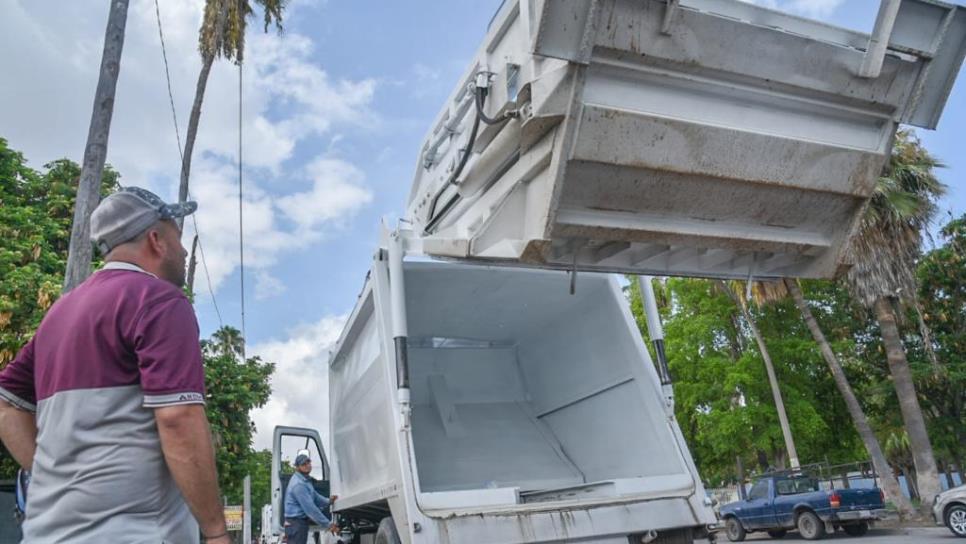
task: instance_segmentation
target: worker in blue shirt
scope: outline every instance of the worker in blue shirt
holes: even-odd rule
[[[284,504],[285,526],[285,535],[289,544],[307,544],[310,523],[314,523],[323,528],[333,528],[329,518],[321,511],[338,497],[325,498],[315,491],[309,475],[312,469],[311,457],[304,453],[299,453],[296,457],[294,465],[296,470],[289,482],[286,493]]]

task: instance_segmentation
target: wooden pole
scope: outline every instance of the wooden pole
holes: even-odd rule
[[[93,109],[77,192],[67,265],[63,289],[66,293],[84,281],[91,274],[92,248],[90,237],[90,215],[99,202],[102,176],[106,157],[108,141],[124,39],[128,6],[128,0],[112,0],[106,32],[98,82],[95,93]]]

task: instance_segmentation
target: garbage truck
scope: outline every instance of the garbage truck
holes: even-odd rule
[[[377,542],[440,543],[610,542],[623,544],[658,538],[668,542],[687,542],[706,533],[716,519],[670,406],[664,402],[659,378],[616,277],[597,273],[579,275],[570,295],[571,276],[560,271],[409,259],[380,248],[355,308],[329,359],[330,447],[317,442],[335,501],[334,508],[346,542],[369,532]],[[280,445],[287,436],[319,441],[316,430],[277,428],[273,448],[273,504],[277,527],[285,515],[279,509],[284,492]]]
[[[316,429],[275,428],[272,471],[273,531],[281,532],[287,473],[280,445],[287,436],[315,444],[321,467],[319,492],[339,495],[332,507],[344,542],[414,543],[687,542],[707,533],[715,517],[677,423],[655,310],[646,312],[657,361],[652,361],[613,273],[736,278],[833,277],[848,267],[846,247],[867,206],[900,124],[935,129],[966,52],[966,8],[935,0],[883,0],[871,34],[851,31],[736,0],[506,0],[490,22],[483,43],[421,143],[406,213],[395,230],[384,229],[361,295],[328,362],[328,450]]]

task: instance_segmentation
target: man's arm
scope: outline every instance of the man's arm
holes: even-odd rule
[[[316,504],[314,495],[317,495],[310,485],[304,484],[296,487],[293,491],[293,495],[307,516],[322,527],[329,527],[330,521]]]
[[[212,538],[207,542],[229,542],[218,485],[214,454],[209,425],[203,405],[199,404],[166,406],[154,410],[160,437],[162,449],[167,465],[192,513],[199,523],[203,535],[210,537],[226,535],[222,538]]]
[[[0,439],[14,458],[23,468],[30,471],[36,448],[36,439],[37,435],[36,418],[34,413],[17,408],[0,398]]]
[[[316,493],[313,488],[314,495],[313,498],[315,503],[320,509],[329,506],[330,502],[330,499],[323,496],[317,492]]]

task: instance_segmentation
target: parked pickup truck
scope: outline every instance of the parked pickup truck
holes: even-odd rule
[[[721,507],[720,512],[729,540],[735,542],[744,540],[747,533],[755,531],[765,531],[774,538],[781,538],[790,530],[797,530],[805,539],[814,540],[821,539],[827,533],[840,527],[850,536],[860,536],[866,533],[871,522],[882,518],[885,514],[883,496],[878,488],[841,489],[825,491],[819,489],[818,481],[813,478],[802,476],[772,476],[758,479],[748,494],[747,500],[734,502]]]

